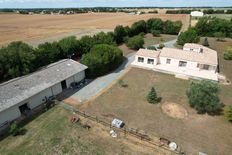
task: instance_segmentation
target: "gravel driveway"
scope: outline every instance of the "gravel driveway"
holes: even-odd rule
[[[122,75],[128,67],[133,61],[135,57],[135,53],[131,53],[125,58],[127,58],[119,68],[112,72],[104,76],[99,77],[96,79],[95,79],[78,91],[70,96],[72,98],[77,100],[81,102],[89,100],[92,96],[93,97],[99,92],[104,89],[111,84],[111,83]],[[164,43],[166,47],[174,47],[176,40],[172,40],[165,43]],[[155,45],[153,46],[157,46],[159,45]]]

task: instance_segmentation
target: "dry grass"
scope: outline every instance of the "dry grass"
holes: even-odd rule
[[[141,69],[132,68],[122,79],[128,86],[128,88],[123,88],[118,84],[115,85],[105,93],[89,104],[89,106],[84,109],[88,112],[110,120],[114,117],[124,120],[129,127],[137,128],[146,131],[151,134],[167,137],[176,142],[189,154],[196,154],[200,151],[213,155],[222,154],[230,154],[232,149],[231,145],[232,141],[232,132],[231,134],[232,127],[230,123],[225,120],[223,116],[215,116],[201,115],[197,114],[195,110],[189,107],[188,101],[186,95],[186,91],[189,81],[174,78],[174,76]],[[187,111],[188,115],[186,115],[184,119],[179,119],[173,118],[164,113],[161,107],[165,102],[173,102],[178,104]],[[157,89],[158,95],[162,97],[162,103],[160,104],[154,105],[147,103],[145,96],[153,85]]]
[[[172,40],[177,39],[177,36],[175,35],[171,35],[163,34],[159,37],[153,37],[153,36],[152,34],[149,34],[145,35],[144,41],[145,41],[144,47],[149,47],[147,46],[159,44],[163,42],[171,41]]]
[[[181,20],[184,24],[183,28],[186,28],[186,24],[188,24],[189,16],[187,15],[177,15],[155,14],[133,15],[122,13],[85,13],[87,14],[63,15],[30,15],[8,14],[0,14],[0,45],[3,44],[18,40],[27,41],[34,41],[54,36],[71,32],[81,32],[86,30],[107,29],[113,29],[117,25],[130,25],[136,21],[143,19],[146,20],[150,18],[160,18],[164,20]]]
[[[10,154],[42,154],[46,155],[59,154],[74,154],[81,155],[85,154],[92,155],[90,154],[97,155],[111,154],[120,155],[120,154],[127,155],[141,155],[149,154],[168,155],[163,149],[155,148],[149,144],[144,143],[140,140],[128,136],[124,137],[124,134],[119,134],[119,138],[112,138],[109,134],[110,129],[96,123],[85,118],[81,117],[81,122],[86,123],[91,126],[90,130],[85,129],[78,124],[74,124],[70,123],[69,119],[73,114],[69,111],[59,106],[57,106],[40,116],[25,126],[27,133],[23,136],[14,137],[10,136],[0,142],[1,147],[0,148],[1,155]]]

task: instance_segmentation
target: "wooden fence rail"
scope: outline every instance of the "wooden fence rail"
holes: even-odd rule
[[[73,109],[73,113],[74,112],[79,115],[96,122],[101,124],[105,126],[120,132],[123,133],[125,134],[123,135],[129,135],[139,139],[143,141],[145,141],[150,144],[156,147],[161,147],[166,150],[169,151],[170,151],[171,154],[179,154],[177,155],[183,154],[180,148],[179,146],[178,149],[179,150],[174,151],[170,150],[167,145],[160,145],[160,143],[159,142],[155,142],[148,134],[144,134],[140,133],[137,131],[135,132],[128,128],[117,128],[111,125],[111,122],[108,122],[104,120],[99,118],[100,117],[94,116],[89,114],[84,111],[81,111],[77,109]],[[158,137],[155,138],[159,139]]]

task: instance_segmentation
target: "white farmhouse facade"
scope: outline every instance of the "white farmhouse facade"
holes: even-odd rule
[[[37,107],[43,103],[48,99],[61,93],[65,89],[70,87],[71,83],[76,82],[81,82],[85,77],[85,71],[87,67],[77,62],[70,59],[65,59],[47,66],[43,69],[29,75],[14,79],[6,82],[0,85],[0,128],[1,125],[16,119],[22,115],[22,110],[26,108],[26,109],[31,110]]]
[[[204,13],[199,11],[192,11],[191,14],[192,17],[203,17],[204,15]]]
[[[208,79],[216,81],[218,81],[218,75],[217,71],[218,63],[217,52],[201,45],[195,44],[185,44],[183,48],[183,50],[179,49],[171,48],[166,48],[166,47],[160,50],[155,51],[157,50],[140,49],[136,54],[134,62],[132,62],[132,65],[138,67],[172,74],[185,76],[189,78],[202,79]]]

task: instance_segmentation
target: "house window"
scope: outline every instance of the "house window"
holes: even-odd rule
[[[209,70],[209,67],[211,66],[204,64],[203,67],[204,70]]]
[[[147,62],[149,64],[154,64],[154,59],[148,59]]]
[[[138,57],[138,62],[142,62],[143,63],[144,62],[144,58],[142,57]]]
[[[187,63],[188,62],[183,61],[179,61],[179,67],[186,67]]]
[[[166,64],[170,64],[171,63],[171,59],[167,59],[166,62]]]

